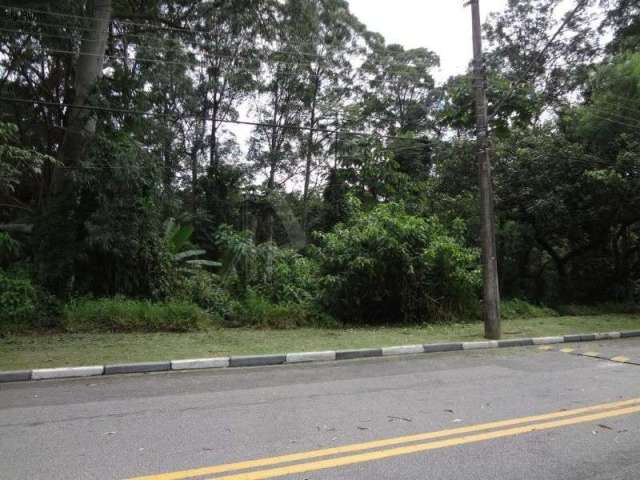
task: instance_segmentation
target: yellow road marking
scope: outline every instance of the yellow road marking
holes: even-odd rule
[[[539,346],[538,349],[541,350],[546,351],[553,350],[553,347],[551,346]]]
[[[421,452],[473,443],[551,429],[613,417],[632,414],[640,412],[640,406],[632,407],[582,416],[519,427],[437,441],[433,442],[389,449],[319,461],[293,465],[265,470],[218,477],[209,480],[262,480],[277,477],[344,466]]]
[[[570,348],[564,348],[560,350],[561,352],[566,353],[570,353],[574,351],[576,349]]]
[[[569,410],[539,415],[517,418],[438,431],[411,435],[336,447],[258,459],[247,461],[186,470],[146,476],[136,477],[128,480],[180,480],[199,476],[230,472],[240,470],[269,466],[339,454],[350,453],[377,448],[386,447],[407,443],[461,434],[472,433],[495,428],[507,427],[521,424],[567,417],[603,410],[625,407],[640,403],[640,397],[622,401],[601,404]]]
[[[599,354],[599,352],[588,351],[590,352],[585,352],[581,354],[584,356],[593,357],[597,357]]]
[[[630,359],[628,357],[622,356],[618,356],[610,358],[611,361],[624,363],[629,362]]]

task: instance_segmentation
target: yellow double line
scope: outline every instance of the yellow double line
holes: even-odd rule
[[[227,474],[210,480],[260,480],[344,466],[421,452],[473,443],[601,420],[607,418],[640,413],[640,398],[628,400],[545,414],[511,419],[451,429],[386,439],[260,459],[133,478],[129,480],[179,480],[212,475]],[[312,461],[307,460],[334,456],[328,459]],[[444,437],[455,437],[434,441],[430,441]],[[373,449],[369,452],[345,455]],[[254,470],[242,473],[236,472],[250,469]],[[425,443],[414,443],[426,440],[431,440]]]

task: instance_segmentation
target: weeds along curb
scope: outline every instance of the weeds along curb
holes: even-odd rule
[[[352,359],[423,354],[454,351],[528,346],[640,337],[640,330],[632,331],[566,335],[560,336],[525,338],[490,341],[462,342],[408,345],[377,348],[311,352],[299,352],[277,355],[260,355],[221,357],[177,360],[158,362],[128,363],[99,366],[87,366],[8,371],[0,371],[0,383],[36,380],[43,380],[121,374],[206,369],[244,367],[336,361]]]

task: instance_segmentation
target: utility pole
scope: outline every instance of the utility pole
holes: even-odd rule
[[[470,0],[472,12],[473,47],[473,84],[475,100],[477,139],[477,159],[479,170],[481,221],[481,241],[483,288],[483,316],[485,328],[485,337],[489,339],[499,339],[501,335],[500,314],[500,300],[496,253],[494,204],[492,179],[488,145],[488,131],[486,85],[486,80],[482,55],[482,44],[479,0]]]

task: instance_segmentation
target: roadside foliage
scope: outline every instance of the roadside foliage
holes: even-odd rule
[[[0,333],[49,329],[73,331],[182,331],[216,327],[290,328],[308,326],[416,324],[480,318],[479,215],[471,70],[438,83],[433,75],[441,60],[432,50],[391,44],[352,15],[346,0],[164,0],[145,2],[63,1],[0,5]],[[640,14],[636,1],[614,0],[587,2],[557,36],[559,0],[521,0],[490,16],[484,30],[501,293],[513,315],[547,314],[545,307],[593,308],[598,303],[634,305],[640,302]]]

